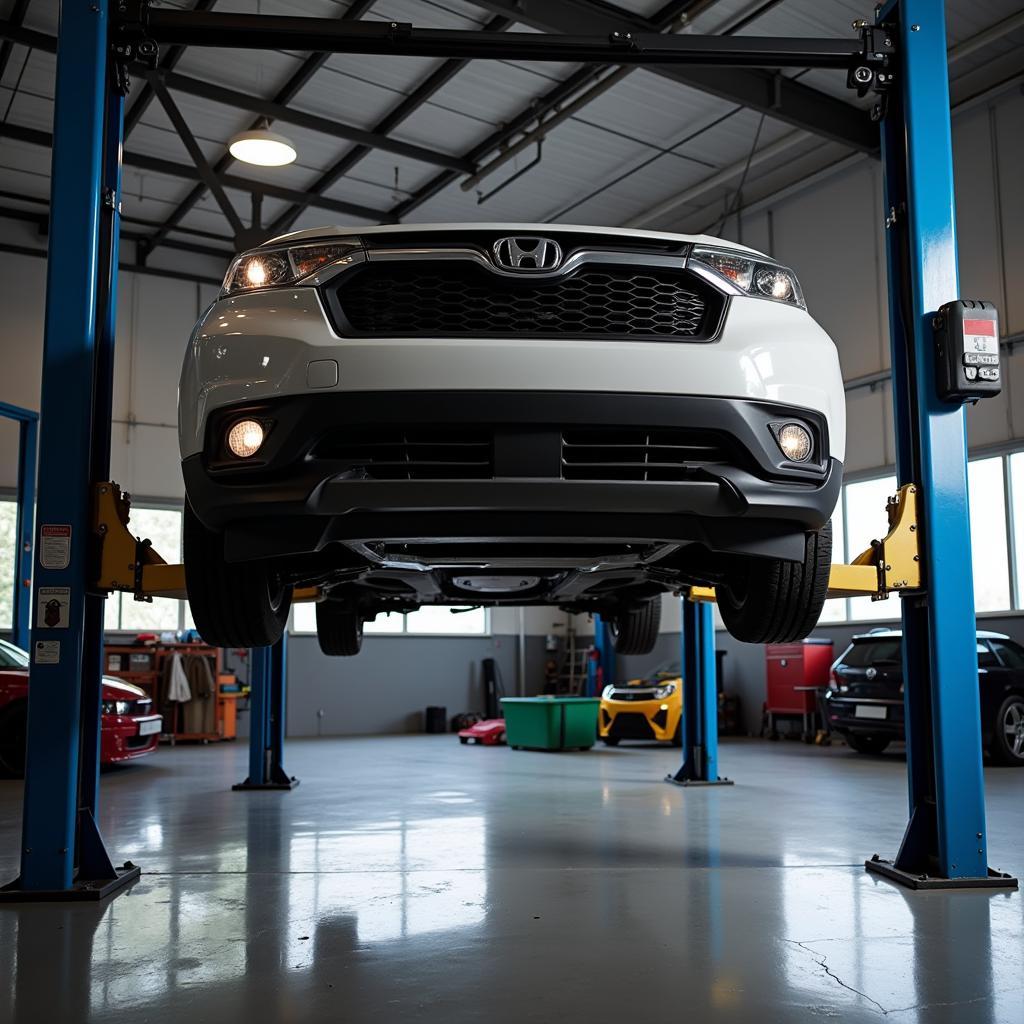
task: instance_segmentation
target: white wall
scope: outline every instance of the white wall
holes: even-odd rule
[[[181,501],[183,494],[176,433],[176,392],[182,357],[193,324],[216,290],[211,286],[166,278],[123,272],[119,280],[111,472],[112,478],[130,493],[140,496]],[[46,264],[43,259],[0,252],[0,351],[4,367],[0,379],[0,400],[34,409],[39,409]],[[0,489],[16,486],[17,434],[13,431],[0,432]],[[0,221],[0,236],[7,242],[41,249],[46,243],[30,234],[26,225]]]

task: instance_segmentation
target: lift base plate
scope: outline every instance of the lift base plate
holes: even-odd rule
[[[114,895],[137,880],[141,874],[140,867],[127,862],[123,867],[115,869],[117,877],[93,881],[85,880],[76,880],[69,889],[27,891],[20,888],[20,880],[17,879],[0,889],[0,903],[57,902],[98,902]]]
[[[877,874],[906,887],[916,890],[940,890],[990,888],[1018,889],[1018,881],[1015,877],[989,868],[987,876],[981,876],[958,878],[944,878],[912,873],[895,867],[890,861],[882,860],[876,854],[872,859],[865,862],[865,868],[870,872]]]
[[[681,779],[671,774],[667,774],[663,780],[671,784],[683,787],[731,786],[734,785],[734,780],[723,777],[712,780],[699,780]]]
[[[243,782],[231,785],[232,791],[292,790],[300,784],[300,779],[293,777],[280,781],[272,781],[264,783],[255,783],[247,779]]]

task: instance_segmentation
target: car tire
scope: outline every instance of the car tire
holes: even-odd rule
[[[872,735],[860,735],[851,733],[844,737],[847,744],[855,751],[862,754],[881,754],[889,745],[891,741],[888,737]]]
[[[808,636],[818,622],[827,593],[831,564],[832,530],[829,522],[821,530],[805,534],[804,557],[802,562],[790,562],[777,559],[750,558],[741,570],[729,573],[723,583],[716,588],[719,610],[726,629],[737,640],[750,643],[781,643],[798,641]]]
[[[279,641],[286,627],[292,599],[292,588],[278,581],[263,562],[232,563],[225,560],[223,534],[207,529],[186,501],[184,513],[183,534],[184,565],[189,603],[197,631],[207,644],[223,647],[267,647]]]
[[[354,656],[360,652],[363,636],[363,618],[337,602],[323,601],[316,605],[317,638],[321,651],[327,656]]]
[[[1024,696],[1017,694],[1011,694],[1004,700],[996,714],[990,746],[990,755],[994,763],[1004,766],[1024,767],[1024,725]]]
[[[27,726],[27,704],[17,703],[6,707],[0,714],[0,774],[7,778],[23,778],[25,773]]]
[[[618,746],[620,742],[620,738],[614,737],[609,736],[607,737],[601,737],[603,744],[607,746],[612,747]]]
[[[661,618],[661,601],[660,596],[649,600],[638,606],[621,611],[610,618],[610,623],[616,653],[624,655],[641,655],[651,653],[657,640]]]

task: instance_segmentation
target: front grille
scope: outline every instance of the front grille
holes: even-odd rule
[[[613,738],[630,739],[654,739],[655,735],[651,726],[646,717],[640,713],[630,712],[621,712],[616,715],[609,732]]]
[[[145,747],[152,743],[156,734],[134,736],[125,738],[123,742],[126,749],[136,749]]]
[[[704,335],[711,319],[708,296],[701,285],[684,270],[606,265],[587,267],[557,278],[537,279],[501,276],[469,262],[424,260],[405,263],[370,263],[341,275],[327,294],[340,333],[370,336],[453,337],[460,336],[582,336],[696,338]]]
[[[562,478],[569,480],[627,481],[650,481],[677,482],[696,478],[707,465],[729,461],[725,439],[710,432],[679,429],[611,428],[566,429],[562,435]]]
[[[493,452],[493,433],[487,429],[471,427],[443,428],[410,426],[405,428],[371,428],[360,430],[345,429],[334,432],[321,440],[314,449],[313,456],[349,463],[354,477],[385,480],[462,479],[489,479],[494,477]]]

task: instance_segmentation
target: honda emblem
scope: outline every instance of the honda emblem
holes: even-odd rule
[[[510,236],[498,240],[493,247],[494,262],[500,268],[513,271],[526,271],[555,270],[563,260],[560,246],[553,240],[541,237],[527,236]]]

